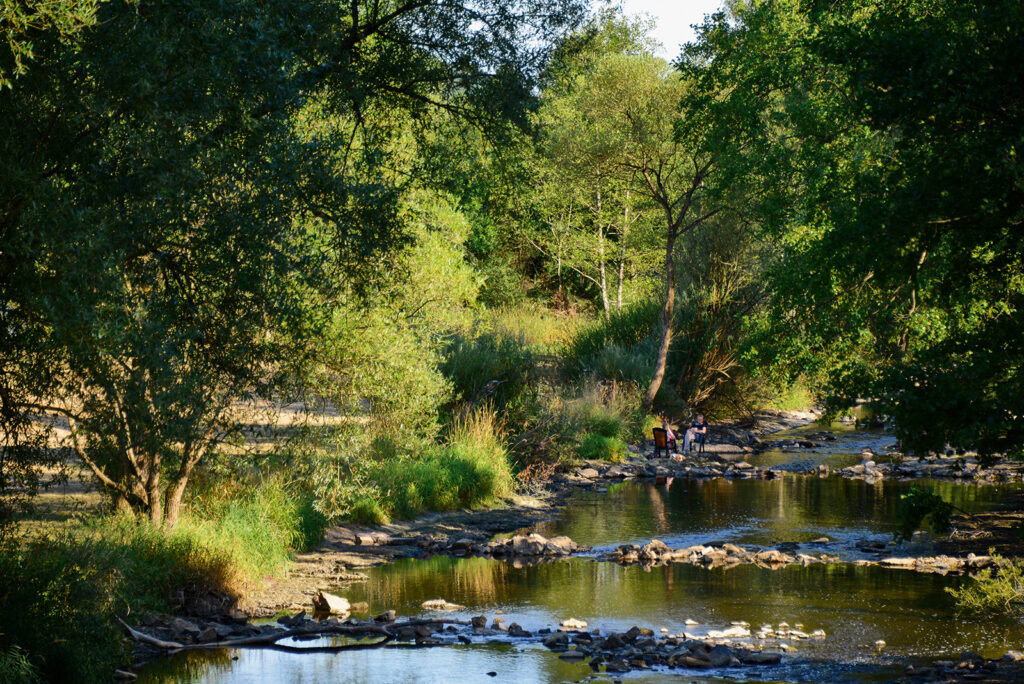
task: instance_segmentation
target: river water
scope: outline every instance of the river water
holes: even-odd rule
[[[419,604],[438,597],[467,607],[449,616],[498,615],[533,631],[572,617],[587,621],[590,628],[622,631],[634,625],[698,634],[743,620],[756,627],[784,621],[807,631],[825,629],[826,640],[801,641],[780,666],[697,673],[683,670],[648,671],[614,676],[629,682],[794,681],[885,681],[898,676],[906,665],[974,651],[991,658],[1024,646],[1024,625],[1011,619],[957,615],[946,588],[958,586],[964,579],[871,566],[817,565],[770,570],[751,565],[711,570],[685,564],[645,568],[595,561],[592,555],[623,543],[644,543],[656,537],[673,547],[726,542],[755,547],[795,541],[801,552],[855,557],[859,540],[891,542],[900,495],[910,484],[892,481],[869,484],[855,480],[787,475],[775,480],[674,480],[662,486],[628,481],[599,492],[577,492],[560,516],[535,528],[546,536],[565,534],[594,549],[593,554],[527,567],[481,558],[406,559],[368,570],[369,581],[338,591],[352,601],[368,601],[372,614],[393,608],[403,617],[426,615]],[[253,682],[543,682],[612,681],[611,675],[594,674],[587,665],[563,662],[536,641],[459,645],[428,648],[389,647],[338,654],[292,654],[251,648],[184,654],[153,663],[142,670],[140,681],[239,684]],[[776,465],[809,460],[841,467],[859,461],[858,450],[868,445],[881,454],[892,437],[834,426],[839,439],[811,453],[766,452],[751,462]],[[1010,491],[1005,487],[928,483],[946,498],[967,511],[991,510]],[[894,554],[927,550],[920,542],[917,547],[892,549]],[[881,653],[872,645],[879,639],[887,643]]]

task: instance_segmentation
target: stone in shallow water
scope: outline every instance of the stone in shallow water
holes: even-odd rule
[[[425,601],[421,604],[421,607],[427,610],[440,611],[453,611],[462,609],[464,606],[446,601],[446,600],[438,598]]]
[[[313,599],[313,607],[316,612],[335,614],[341,614],[348,613],[350,609],[350,604],[347,599],[325,592],[320,591]]]
[[[781,660],[782,654],[775,652],[750,652],[741,655],[740,659],[742,663],[757,665],[761,665],[778,664]]]
[[[750,630],[746,627],[735,625],[723,630],[710,630],[707,634],[708,639],[714,639],[737,638],[749,637],[751,634]]]
[[[587,629],[587,622],[573,618],[569,618],[560,622],[560,630],[565,631],[581,631]]]

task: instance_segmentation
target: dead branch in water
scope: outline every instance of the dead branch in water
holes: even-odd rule
[[[410,627],[451,624],[466,626],[472,624],[464,620],[446,619],[422,619],[391,623],[365,624],[360,625],[310,622],[291,628],[252,636],[213,642],[185,644],[158,639],[133,628],[118,617],[120,623],[131,637],[137,641],[165,649],[172,653],[188,650],[247,647],[262,647],[294,653],[319,653],[366,649],[380,647],[397,638],[400,630]],[[304,647],[279,644],[282,639],[301,637],[319,637],[337,635],[378,635],[384,637],[379,641],[369,644],[354,644],[335,646],[316,646]]]

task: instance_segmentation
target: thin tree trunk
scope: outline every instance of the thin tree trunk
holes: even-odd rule
[[[188,474],[178,476],[166,492],[166,498],[164,518],[164,524],[167,529],[173,529],[176,525],[179,519],[181,506],[184,492],[188,481]]]
[[[596,212],[596,219],[598,235],[598,257],[599,285],[601,292],[602,304],[606,320],[610,319],[610,305],[609,300],[606,274],[605,245],[605,228],[602,218],[602,201],[600,188],[598,188],[596,197],[597,201]]]
[[[160,479],[159,475],[160,467],[159,457],[153,454],[146,486],[146,495],[148,508],[149,518],[153,524],[158,525],[163,524],[163,502],[160,493]]]
[[[672,336],[672,324],[674,309],[675,288],[674,277],[674,245],[677,235],[673,230],[668,237],[666,245],[665,269],[666,279],[665,301],[662,309],[661,324],[661,340],[656,361],[654,373],[643,402],[644,408],[649,412],[653,407],[654,399],[658,392],[664,378],[667,362],[667,358]]]
[[[624,216],[623,223],[619,233],[619,241],[620,247],[618,265],[618,272],[617,295],[616,301],[617,309],[621,311],[623,303],[623,285],[625,273],[625,269],[626,241],[629,229],[629,205],[630,193],[627,189],[625,195]]]

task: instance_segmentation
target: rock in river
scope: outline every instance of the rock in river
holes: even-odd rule
[[[348,600],[344,598],[325,592],[320,591],[313,599],[313,607],[316,612],[335,614],[344,614],[350,612],[350,604]]]

